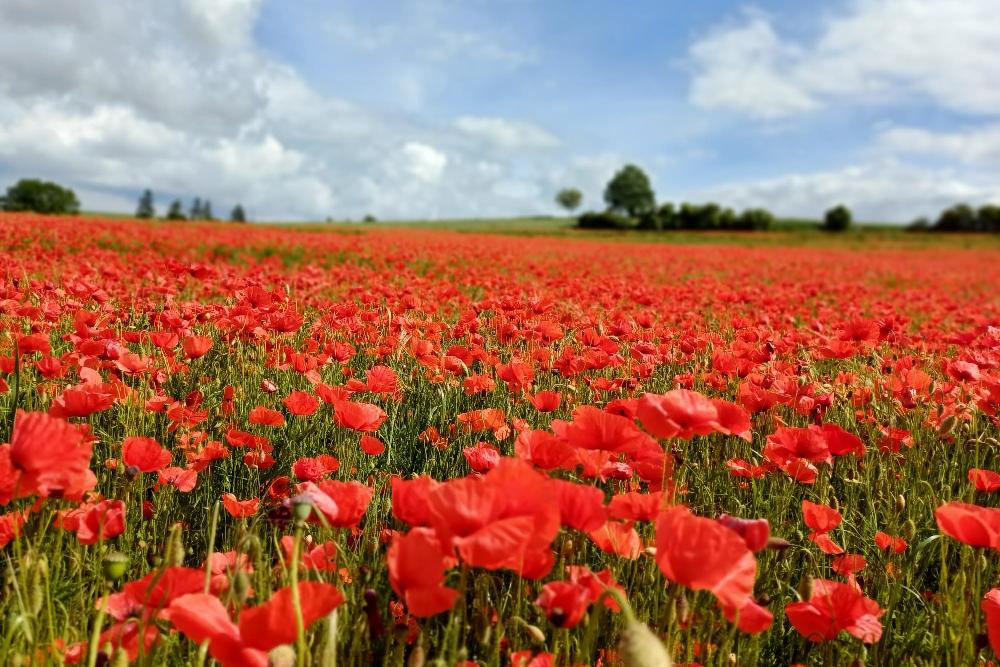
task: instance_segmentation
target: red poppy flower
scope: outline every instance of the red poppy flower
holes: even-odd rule
[[[770,537],[770,529],[769,522],[765,519],[744,519],[723,514],[718,517],[719,523],[734,531],[743,538],[747,548],[754,552],[760,551],[766,547]]]
[[[322,515],[324,521],[332,527],[351,528],[357,526],[367,509],[373,494],[372,488],[356,481],[343,482],[332,480],[324,480],[317,483],[307,482],[300,485],[297,490],[297,498],[310,503],[317,512]],[[313,517],[314,521],[320,522],[319,517]]]
[[[798,632],[809,641],[817,642],[834,639],[841,631],[845,631],[866,643],[875,643],[881,638],[882,626],[878,619],[884,613],[876,602],[866,597],[856,588],[848,584],[822,579],[814,579],[810,600],[788,604],[785,609],[786,616]]]
[[[978,491],[991,493],[1000,488],[1000,474],[990,470],[972,468],[968,472],[968,480],[973,483]]]
[[[113,538],[123,533],[125,529],[125,504],[120,500],[102,500],[95,503],[83,503],[79,507],[60,513],[56,523],[61,527],[75,533],[80,544],[88,545]]]
[[[745,633],[752,634],[767,631],[773,623],[773,614],[766,608],[758,604],[751,598],[747,598],[742,607],[737,609],[725,605],[721,605],[724,616],[731,622],[735,621],[739,630]]]
[[[987,592],[982,599],[980,606],[986,618],[987,634],[990,645],[996,655],[1000,655],[1000,588],[994,588]]]
[[[553,420],[551,427],[555,434],[576,448],[616,452],[628,452],[642,449],[651,438],[637,427],[631,419],[609,413],[592,406],[578,406],[573,413],[573,422]]]
[[[499,462],[501,458],[500,451],[495,447],[487,443],[481,442],[474,447],[467,447],[463,449],[463,455],[466,461],[472,470],[479,473],[484,473],[494,468]]]
[[[385,451],[385,444],[378,438],[367,434],[363,434],[360,439],[359,446],[362,451],[367,454],[373,456],[377,456],[381,454]]]
[[[560,513],[560,520],[563,525],[587,532],[593,531],[602,527],[607,519],[607,511],[604,505],[604,493],[598,488],[590,485],[578,484],[554,478],[551,483],[555,490],[558,501]]]
[[[630,560],[638,559],[643,546],[640,536],[633,526],[632,522],[622,521],[606,521],[602,526],[587,533],[596,546],[606,553],[611,553]]]
[[[283,426],[285,422],[284,416],[278,411],[260,406],[256,406],[250,412],[248,418],[249,423],[257,425],[270,426]]]
[[[153,438],[143,437],[128,437],[122,444],[122,460],[126,467],[131,468],[139,472],[148,473],[159,471],[169,465],[171,461],[171,455],[169,451],[159,445]]]
[[[222,495],[222,503],[226,511],[235,518],[247,518],[252,516],[257,512],[259,505],[259,498],[252,498],[245,500],[239,500],[233,493],[227,493]]]
[[[147,620],[153,617],[166,615],[164,611],[171,601],[183,595],[202,591],[205,583],[205,571],[199,568],[177,567],[167,567],[160,570],[155,570],[140,579],[124,584],[120,592],[111,594],[102,602],[106,603],[109,614],[121,622],[132,616],[140,617]]]
[[[662,492],[644,493],[630,492],[613,496],[608,505],[608,517],[615,519],[621,519],[633,521],[654,521],[659,514],[664,504]]]
[[[646,393],[639,399],[636,416],[647,431],[659,438],[674,438],[689,439],[696,435],[707,435],[713,433],[734,434],[749,441],[750,422],[748,413],[739,406],[715,399],[711,399],[699,393],[685,389],[676,389],[663,394]]]
[[[0,550],[19,536],[27,515],[25,512],[10,512],[5,514],[0,514]]]
[[[333,572],[337,571],[336,559],[338,550],[335,542],[330,541],[302,551],[300,565],[305,569],[326,572]],[[286,563],[290,562],[294,548],[294,536],[286,535],[280,539],[280,545],[284,554]]]
[[[807,500],[803,500],[801,506],[804,521],[808,527],[817,533],[826,533],[840,525],[842,518],[841,514],[836,510],[827,506],[811,502]]]
[[[511,569],[529,578],[537,578],[544,575],[552,565],[550,545],[560,528],[560,515],[547,478],[520,460],[504,458],[498,466],[479,479],[465,478],[442,483],[431,492],[428,500],[430,524],[446,549],[454,548],[466,564],[491,570],[502,568]]]
[[[981,507],[961,502],[951,501],[935,509],[935,517],[939,528],[942,532],[959,541],[972,546],[1000,549],[1000,509]]]
[[[316,457],[303,457],[296,460],[292,466],[292,471],[296,478],[305,481],[316,481],[333,472],[339,469],[339,462],[336,457],[329,455],[320,455]]]
[[[903,552],[907,547],[907,543],[904,538],[890,535],[881,531],[876,532],[874,540],[879,549],[886,550],[890,550],[898,554]]]
[[[77,499],[96,485],[96,478],[89,468],[92,448],[76,426],[43,413],[17,411],[10,445],[0,445],[0,504],[5,504],[13,498],[59,494],[70,499]]]
[[[862,570],[867,564],[866,558],[859,554],[845,554],[834,558],[831,566],[834,571],[841,575],[846,577],[854,574]]]
[[[372,432],[378,429],[388,416],[378,405],[343,400],[334,402],[334,421],[339,426],[362,432]]]
[[[377,365],[366,371],[366,385],[367,391],[377,394],[393,394],[397,392],[399,388],[399,381],[395,371],[388,367],[383,365]]]
[[[314,396],[308,393],[301,391],[293,391],[286,397],[282,401],[291,414],[298,416],[306,416],[314,414],[318,408],[319,404],[319,400]]]
[[[428,476],[420,476],[408,481],[398,477],[393,477],[391,481],[391,497],[392,513],[397,519],[415,527],[429,525],[430,519],[429,497],[440,484]]]
[[[561,403],[561,394],[556,391],[540,391],[532,395],[528,395],[528,399],[533,406],[540,412],[545,413],[552,412],[558,409]]]
[[[685,506],[676,506],[662,512],[656,524],[656,560],[660,569],[667,578],[694,590],[710,590],[723,605],[736,609],[742,608],[752,593],[756,568],[756,560],[744,541],[737,533],[714,520],[695,516]]]
[[[544,470],[550,470],[570,465],[575,457],[575,449],[570,445],[556,436],[546,431],[528,429],[519,433],[514,443],[515,455],[525,460]]]
[[[168,608],[170,620],[173,626],[195,643],[208,642],[210,655],[226,667],[267,667],[267,652],[278,645],[295,643],[297,625],[289,620],[295,617],[290,587],[275,592],[266,603],[242,610],[237,625],[232,622],[224,605],[213,595],[198,593],[186,595],[175,599]],[[307,628],[341,604],[344,597],[334,585],[316,582],[299,582],[298,587],[301,612],[304,624]]]
[[[202,357],[212,348],[213,344],[212,337],[204,336],[191,335],[186,337],[182,340],[181,345],[187,359],[196,359]]]
[[[571,628],[577,625],[592,603],[592,595],[589,587],[565,581],[554,581],[544,585],[534,603],[541,607],[549,621],[558,628]]]
[[[394,592],[405,600],[409,612],[415,616],[422,617],[431,616],[450,610],[459,592],[443,585],[447,567],[440,543],[433,530],[422,528],[416,528],[403,535],[395,535],[386,555],[390,584]]]

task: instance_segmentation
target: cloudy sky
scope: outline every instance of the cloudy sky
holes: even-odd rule
[[[603,185],[616,168],[630,160],[649,171],[660,200],[719,201],[737,208],[763,205],[783,215],[816,216],[833,203],[845,202],[864,220],[907,221],[959,201],[1000,201],[1000,29],[998,0],[761,0],[751,4],[721,0],[378,0],[0,0],[0,186],[30,175],[73,185],[87,210],[131,211],[142,188],[153,187],[161,212],[170,198],[209,197],[219,214],[241,201],[256,219],[356,218],[369,212],[384,219],[554,213],[553,192],[570,184],[584,190],[586,206],[599,207]]]

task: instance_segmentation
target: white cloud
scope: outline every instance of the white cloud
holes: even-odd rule
[[[450,119],[427,119],[405,109],[419,107],[425,93],[422,70],[404,71],[398,87],[404,99],[395,109],[377,109],[318,90],[291,67],[278,62],[254,44],[254,25],[261,7],[261,0],[171,0],[89,4],[85,10],[76,0],[9,0],[0,3],[0,187],[24,175],[64,181],[79,192],[84,208],[130,212],[141,189],[153,188],[161,205],[176,197],[210,197],[220,214],[239,201],[258,219],[296,219],[358,216],[370,212],[381,218],[518,214],[549,210],[549,194],[538,189],[510,185],[543,181],[552,164],[568,156],[538,157],[537,152],[554,144],[547,132],[527,122],[490,118],[466,133]],[[452,30],[436,45],[428,32],[419,58],[423,63],[472,58],[498,66],[515,66],[524,61],[497,36]],[[374,33],[372,49],[400,36],[390,31]]]
[[[559,145],[559,140],[545,129],[526,122],[494,117],[462,116],[455,120],[455,125],[459,130],[472,137],[504,150],[514,150],[555,147]]]
[[[438,181],[448,163],[448,159],[446,154],[429,145],[417,142],[408,142],[402,146],[400,153],[403,169],[420,180],[430,183]]]
[[[881,132],[878,137],[878,147],[894,153],[904,153],[956,160],[962,163],[971,164],[983,163],[1000,165],[1000,125],[993,124],[985,126],[970,128],[949,132],[936,132],[916,127],[892,127]]]
[[[998,7],[996,0],[851,0],[843,11],[825,16],[818,38],[810,42],[783,38],[777,34],[769,17],[750,11],[739,23],[722,26],[692,45],[688,54],[693,73],[689,98],[699,106],[732,110],[767,119],[807,112],[837,101],[864,102],[898,102],[907,98],[929,100],[944,108],[973,113],[1000,114],[1000,43],[996,26]]]
[[[876,222],[905,222],[919,216],[934,216],[944,208],[960,201],[979,204],[1000,199],[1000,185],[996,180],[959,174],[953,170],[924,168],[905,164],[895,159],[885,159],[832,170],[789,174],[771,178],[704,189],[693,196],[695,201],[717,201],[736,208],[765,207],[781,215],[817,219],[829,207],[841,203],[850,207],[858,220]]]

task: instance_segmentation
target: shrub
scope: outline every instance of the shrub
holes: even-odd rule
[[[610,211],[604,212],[588,212],[579,216],[577,224],[581,229],[626,229],[634,226],[633,218]]]
[[[31,211],[44,214],[78,214],[80,204],[73,190],[60,186],[56,183],[34,179],[21,179],[14,185],[7,188],[6,196],[0,198],[0,207],[7,211]]]
[[[852,224],[852,216],[850,211],[845,205],[837,205],[826,212],[822,229],[831,232],[842,232],[847,230]]]

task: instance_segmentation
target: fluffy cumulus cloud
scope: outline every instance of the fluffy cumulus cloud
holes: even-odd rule
[[[553,210],[549,192],[536,187],[562,158],[538,156],[535,151],[556,145],[559,141],[544,129],[524,121],[493,118],[430,119],[403,109],[375,109],[319,90],[293,68],[270,57],[255,44],[254,27],[261,10],[261,0],[173,0],[166,2],[139,0],[84,5],[74,0],[9,0],[0,4],[0,182],[33,175],[66,182],[76,187],[86,209],[130,211],[140,190],[150,186],[158,193],[161,210],[168,198],[211,197],[218,213],[240,201],[259,219],[292,219],[358,216],[370,212],[383,217],[503,214]],[[482,57],[516,65],[520,58],[485,39],[478,42],[473,34],[453,32],[424,58],[437,61],[479,48]],[[381,33],[374,31],[366,48],[377,48]]]
[[[780,18],[751,9],[717,26],[691,44],[685,61],[690,73],[689,100],[700,108],[736,115],[782,141],[782,132],[790,127],[821,129],[826,119],[862,108],[891,118],[897,110],[931,110],[933,114],[967,119],[963,125],[945,129],[884,122],[872,132],[857,127],[854,139],[867,143],[842,168],[798,172],[704,189],[704,194],[734,205],[763,205],[788,215],[815,216],[822,207],[841,201],[853,206],[862,219],[901,222],[918,215],[935,215],[940,209],[959,201],[982,203],[1000,199],[1000,94],[1000,44],[996,29],[997,4],[995,0],[963,0],[957,3],[934,0],[849,0],[829,7],[817,21],[818,29],[809,39],[792,37]],[[832,145],[821,149],[828,159],[844,149]]]
[[[840,203],[847,203],[852,207],[858,220],[873,222],[904,222],[923,216],[930,216],[959,201],[975,204],[1000,201],[1000,185],[997,180],[983,175],[961,173],[949,168],[933,168],[906,164],[892,157],[830,170],[790,174],[744,183],[737,183],[703,189],[698,199],[724,202],[738,208],[763,206],[790,216],[815,219],[821,211]]]
[[[691,45],[688,56],[693,73],[689,97],[702,107],[730,109],[758,117],[773,118],[803,113],[846,100],[879,103],[904,99],[930,102],[956,111],[994,114],[1000,112],[1000,48],[996,29],[997,3],[993,0],[963,0],[954,3],[937,0],[851,0],[841,11],[827,15],[816,38],[802,41],[778,35],[772,17],[750,10],[738,21],[721,26]]]

